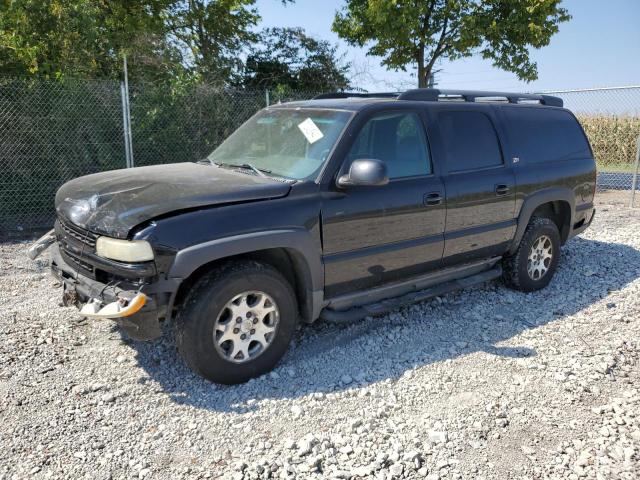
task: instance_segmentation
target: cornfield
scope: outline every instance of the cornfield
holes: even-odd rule
[[[622,116],[601,116],[580,116],[579,119],[590,141],[599,169],[607,171],[619,171],[630,172],[634,169],[637,145],[637,140],[640,135],[640,117]]]

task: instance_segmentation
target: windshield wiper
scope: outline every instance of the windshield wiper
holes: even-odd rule
[[[260,177],[267,178],[267,174],[271,174],[273,171],[266,169],[260,169],[249,163],[236,164],[224,163],[220,163],[211,161],[211,163],[217,166],[222,167],[240,168],[252,170],[254,172]]]

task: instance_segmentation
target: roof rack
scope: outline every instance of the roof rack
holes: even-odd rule
[[[330,92],[317,95],[313,98],[314,100],[321,99],[335,99],[358,98],[396,98],[402,93],[398,92],[386,92],[372,93],[350,92]]]
[[[505,92],[462,90],[434,89],[425,88],[423,89],[415,89],[406,91],[398,96],[398,100],[437,101],[454,101],[477,102],[494,102],[523,103],[537,103],[548,106],[563,107],[563,101],[561,98],[548,95]]]
[[[314,99],[335,99],[358,98],[396,98],[400,100],[428,101],[492,102],[519,103],[537,103],[543,105],[557,107],[563,107],[563,100],[558,97],[548,95],[506,92],[463,90],[437,89],[429,88],[420,88],[406,91],[402,93],[394,92],[365,93],[355,92],[338,92],[326,93],[315,96]]]

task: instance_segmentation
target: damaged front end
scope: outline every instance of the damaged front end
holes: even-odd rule
[[[35,243],[29,250],[29,256],[36,259],[45,249],[50,248],[52,273],[60,280],[64,289],[63,300],[66,305],[76,305],[86,317],[115,319],[132,338],[148,340],[161,336],[160,321],[171,317],[172,307],[181,279],[167,277],[166,272],[176,253],[172,247],[164,245],[154,237],[151,225],[156,219],[179,212],[243,202],[280,198],[288,194],[291,188],[289,183],[209,165],[182,163],[102,172],[74,179],[61,186],[56,195],[55,207],[58,218],[54,229]]]
[[[33,244],[28,251],[29,258],[35,259],[45,250],[51,246],[51,273],[61,282],[63,289],[63,305],[68,306],[76,306],[83,317],[98,319],[110,319],[116,321],[130,337],[140,340],[151,340],[161,336],[161,320],[168,317],[169,305],[176,289],[171,283],[160,279],[156,271],[155,262],[147,258],[143,261],[125,261],[115,260],[101,256],[97,245],[102,237],[60,218],[55,222],[55,228]]]

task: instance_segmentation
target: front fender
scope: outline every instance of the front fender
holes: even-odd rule
[[[168,273],[168,278],[181,281],[187,278],[200,267],[210,262],[232,256],[273,248],[284,248],[294,253],[296,265],[301,267],[308,303],[307,307],[309,321],[313,321],[318,317],[322,307],[324,287],[324,269],[321,257],[320,247],[307,230],[299,229],[280,229],[276,230],[242,234],[218,239],[191,246],[181,250],[176,254],[175,259]],[[174,298],[169,302],[173,304]]]
[[[273,248],[285,248],[297,251],[305,260],[309,270],[311,285],[314,290],[322,289],[324,276],[320,250],[307,230],[286,229],[280,230],[242,234],[218,239],[192,246],[179,251],[176,255],[168,276],[174,278],[187,278],[199,267],[210,262],[227,257],[255,251]]]

